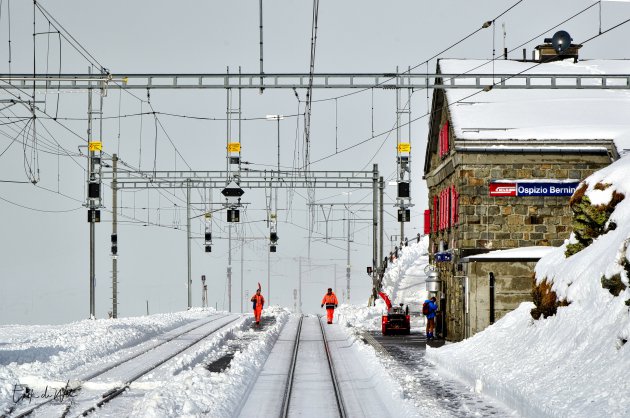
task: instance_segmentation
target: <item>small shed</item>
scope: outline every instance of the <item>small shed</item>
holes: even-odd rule
[[[462,259],[463,270],[465,274],[464,278],[465,299],[464,304],[464,338],[469,337],[483,330],[520,305],[521,302],[532,300],[531,292],[532,288],[532,273],[536,264],[542,257],[555,249],[555,247],[543,246],[531,246],[504,250],[500,250],[469,256]]]

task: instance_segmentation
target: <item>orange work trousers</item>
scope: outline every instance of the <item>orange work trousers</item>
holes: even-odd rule
[[[256,306],[256,308],[254,310],[255,321],[257,322],[261,322],[260,321],[262,310],[262,306]]]
[[[333,322],[334,308],[328,308],[330,309],[326,309],[327,313],[327,320],[329,323]]]

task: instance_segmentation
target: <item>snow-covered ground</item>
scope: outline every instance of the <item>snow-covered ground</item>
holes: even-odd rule
[[[212,315],[215,309],[194,309],[190,311],[133,318],[122,318],[115,320],[85,320],[63,325],[14,325],[0,326],[0,411],[4,411],[13,405],[13,395],[14,385],[19,383],[43,389],[47,386],[62,388],[71,376],[80,376],[102,363],[106,357],[116,358],[121,350],[130,349],[157,336],[173,329]]]
[[[630,416],[630,346],[624,343],[630,338],[630,318],[628,302],[630,296],[627,264],[630,236],[630,157],[625,157],[585,179],[588,186],[586,194],[594,205],[604,205],[609,202],[614,190],[627,196],[616,207],[609,219],[617,224],[615,229],[600,236],[583,250],[567,258],[565,256],[566,245],[574,240],[573,236],[562,246],[541,259],[536,268],[537,280],[548,279],[560,299],[566,299],[571,305],[558,308],[557,314],[544,319],[533,320],[530,314],[533,304],[525,303],[489,328],[467,340],[437,349],[428,348],[426,357],[463,378],[477,391],[491,394],[527,416],[580,417],[600,416],[613,417]],[[617,297],[601,286],[602,276],[611,277],[617,273],[626,287]]]
[[[630,199],[624,199],[616,207],[610,218],[617,227],[602,235],[582,251],[568,258],[564,254],[566,244],[542,258],[536,269],[537,279],[547,278],[560,298],[570,302],[569,306],[559,308],[557,315],[534,321],[529,313],[534,304],[525,303],[490,327],[465,341],[436,348],[427,347],[426,357],[409,352],[405,362],[387,356],[360,341],[362,331],[378,331],[385,305],[379,298],[374,306],[340,305],[333,326],[339,347],[350,350],[343,361],[353,370],[371,370],[395,402],[400,403],[403,416],[459,416],[512,415],[519,413],[525,416],[630,416],[630,355],[627,343],[630,335],[629,300],[627,260],[630,256]],[[163,365],[131,386],[125,398],[116,400],[102,416],[136,415],[149,416],[232,416],[247,396],[291,318],[289,311],[273,307],[264,311],[268,321],[263,330],[251,328],[251,315],[247,315]],[[197,309],[186,312],[113,320],[80,321],[72,324],[49,326],[0,326],[0,411],[7,412],[13,405],[14,384],[27,384],[37,392],[44,390],[46,385],[61,387],[69,377],[84,376],[98,368],[155,343],[155,337],[192,328],[224,313]],[[389,265],[384,278],[384,290],[394,303],[406,303],[418,309],[426,297],[424,267],[428,264],[427,243],[426,239],[402,248],[399,258]],[[607,204],[614,191],[630,196],[630,157],[626,157],[587,179],[587,195],[594,204]],[[602,287],[600,278],[618,275],[626,288],[616,297]],[[436,395],[446,390],[458,398],[445,401],[460,402],[456,408],[441,409]],[[424,325],[422,315],[414,315],[411,330],[418,332]],[[229,356],[229,367],[216,369],[210,367]],[[511,409],[505,409],[484,396],[490,396]]]

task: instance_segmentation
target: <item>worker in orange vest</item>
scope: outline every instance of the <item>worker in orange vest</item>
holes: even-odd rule
[[[251,301],[252,303],[253,301],[253,307],[256,324],[257,325],[259,325],[262,311],[265,301],[263,296],[261,294],[261,290],[262,289],[258,288],[255,295],[252,296]]]
[[[333,293],[332,288],[328,288],[327,293],[323,296],[321,307],[325,307],[323,306],[326,305],[327,314],[327,318],[328,324],[332,324],[333,320],[334,310],[338,305],[338,301],[336,295]]]

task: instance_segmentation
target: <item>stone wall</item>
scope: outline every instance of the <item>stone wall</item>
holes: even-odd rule
[[[464,338],[469,337],[487,328],[490,324],[490,302],[489,273],[493,272],[495,280],[495,296],[494,300],[495,322],[517,307],[523,302],[532,300],[531,292],[532,286],[532,273],[538,260],[518,260],[474,261],[474,257],[467,265],[466,271],[468,276],[469,294],[468,319],[464,318],[466,325]]]
[[[508,179],[512,180],[531,179],[549,180],[556,179],[572,179],[581,180],[597,170],[610,164],[610,158],[606,155],[572,155],[554,154],[550,155],[486,154],[461,154],[454,157],[454,168],[450,176],[430,188],[430,197],[452,184],[456,185],[459,195],[459,225],[451,229],[432,234],[432,242],[444,241],[446,248],[458,248],[460,257],[477,253],[481,250],[490,250],[542,245],[559,246],[569,237],[572,214],[568,206],[569,197],[542,197],[530,196],[508,197],[489,197],[489,184],[491,180]]]

